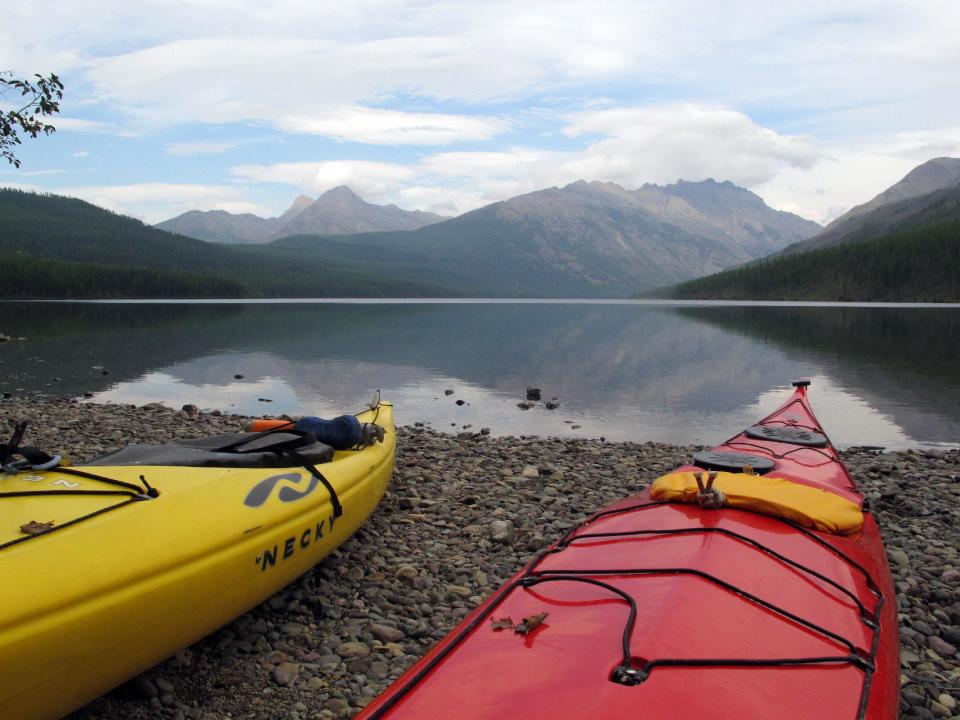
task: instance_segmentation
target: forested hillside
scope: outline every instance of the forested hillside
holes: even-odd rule
[[[337,259],[254,254],[158,230],[129,217],[114,214],[77,199],[4,189],[0,191],[0,299],[52,298],[233,297],[418,296],[451,294],[448,290],[411,281],[403,282],[356,270]]]
[[[960,219],[931,223],[925,223],[892,232],[876,238],[854,241],[797,255],[779,256],[682,284],[653,295],[681,299],[732,299],[919,302],[960,302]]]

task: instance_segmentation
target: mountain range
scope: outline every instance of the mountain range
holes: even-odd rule
[[[624,297],[632,291],[687,279],[745,262],[816,234],[818,224],[770,208],[755,194],[727,182],[707,181],[627,190],[610,182],[579,182],[517,196],[450,219],[367,203],[346,187],[333,188],[316,200],[301,196],[279,217],[267,218],[216,211],[187,213],[153,228],[74,199],[0,190],[0,255],[4,255],[0,291],[4,297],[305,296],[462,295],[515,297]],[[354,228],[376,229],[365,233],[343,234]]]
[[[337,235],[368,232],[398,230],[413,230],[443,220],[443,216],[421,211],[405,211],[394,205],[381,206],[365,202],[348,187],[340,186],[327,191],[315,200],[303,195],[297,197],[288,210],[278,217],[265,218],[252,214],[234,214],[222,210],[204,211],[190,211],[155,225],[160,229],[201,240],[222,243],[265,243],[282,236],[301,234]]]
[[[0,190],[0,255],[3,259],[0,292],[6,297],[143,297],[159,291],[162,296],[357,296],[621,297],[729,269],[741,279],[762,266],[768,293],[771,278],[798,274],[780,262],[840,247],[820,275],[829,278],[834,298],[876,297],[876,285],[917,272],[919,260],[942,266],[923,270],[932,279],[957,267],[950,245],[960,197],[960,159],[938,158],[915,169],[898,184],[824,228],[801,217],[769,208],[760,197],[731,183],[710,180],[626,189],[610,182],[578,182],[528,193],[451,218],[367,203],[346,187],[334,188],[315,200],[301,195],[276,219],[222,212],[188,213],[161,224],[160,229],[192,224],[205,241],[155,228],[68,198]],[[949,277],[926,288],[899,286],[910,298],[952,292]],[[717,279],[698,286],[698,297],[731,297]],[[884,241],[882,268],[870,242]],[[874,279],[844,283],[840,275],[859,278],[869,271]],[[741,288],[735,291],[748,298],[753,290]],[[799,279],[810,285],[810,269]],[[354,228],[378,228],[355,234]]]
[[[713,239],[726,246],[733,256],[745,260],[766,255],[811,236],[823,229],[819,225],[792,214],[771,209],[756,195],[729,182],[681,182],[664,186],[648,184],[635,191],[628,191],[613,183],[580,181],[563,188],[568,191],[592,186],[594,199],[610,209],[620,206],[619,212],[646,215],[681,229],[692,235]],[[348,187],[340,186],[327,191],[316,200],[300,195],[286,212],[276,218],[263,218],[250,214],[235,214],[220,210],[188,212],[157,224],[157,228],[211,242],[232,243],[265,243],[277,238],[294,235],[347,235],[371,232],[416,230],[447,219],[433,213],[403,210],[393,205],[381,206],[365,202]],[[504,201],[523,208],[522,213],[537,213],[536,203],[558,187]],[[582,203],[570,193],[576,205]]]
[[[412,231],[333,236],[301,235],[278,239],[265,247],[308,258],[352,258],[367,271],[407,281],[441,285],[463,295],[517,297],[623,297],[637,289],[691,278],[748,261],[814,234],[821,226],[796,216],[770,209],[757,195],[729,183],[710,180],[629,191],[613,183],[577,181],[562,188],[551,188],[515,197]]]

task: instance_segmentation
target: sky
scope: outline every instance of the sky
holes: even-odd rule
[[[314,197],[335,186],[348,185],[367,201],[454,215],[520,194],[579,180],[612,181],[628,189],[683,180],[729,180],[760,195],[770,206],[825,223],[890,186],[917,165],[936,156],[960,156],[960,3],[955,0],[783,0],[566,1],[236,0],[5,0],[0,34],[0,69],[19,77],[56,72],[67,87],[54,134],[18,146],[22,167],[0,166],[0,185],[75,196],[153,224],[190,210],[220,209],[269,216],[281,214],[300,193]]]

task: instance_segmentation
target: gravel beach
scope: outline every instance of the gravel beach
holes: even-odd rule
[[[298,720],[351,717],[422,655],[476,605],[540,549],[600,506],[639,491],[652,479],[687,460],[695,448],[651,443],[611,443],[596,439],[583,440],[443,434],[423,427],[400,427],[396,474],[376,514],[343,546],[310,572],[237,620],[70,716],[73,720],[151,718],[212,720],[248,718]],[[960,451],[887,452],[851,448],[843,457],[877,512],[895,577],[901,621],[902,717],[960,719]],[[16,418],[32,420],[26,443],[62,452],[78,463],[131,442],[156,442],[238,430],[247,418],[159,406],[101,405],[62,399],[0,399],[0,436],[7,437]]]

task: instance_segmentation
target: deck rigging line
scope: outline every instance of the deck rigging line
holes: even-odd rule
[[[861,720],[865,717],[880,638],[879,616],[886,599],[868,571],[844,552],[811,531],[791,521],[740,508],[721,508],[710,512],[742,512],[758,515],[786,525],[828,550],[862,575],[868,589],[877,601],[871,611],[848,590],[814,570],[767,547],[750,537],[720,528],[683,528],[668,530],[642,530],[613,533],[577,533],[602,518],[630,512],[681,504],[670,501],[654,501],[633,504],[598,512],[567,532],[558,543],[541,551],[528,564],[517,579],[501,588],[480,611],[414,675],[371,714],[372,720],[382,718],[490,616],[514,590],[531,588],[545,582],[576,582],[593,585],[612,592],[628,604],[629,610],[621,639],[622,661],[611,674],[610,680],[623,685],[640,686],[657,667],[736,667],[759,668],[825,665],[851,665],[863,671],[864,679],[855,720]],[[718,585],[746,601],[760,605],[790,622],[794,622],[836,642],[848,650],[848,654],[789,658],[653,658],[636,668],[632,653],[631,640],[637,612],[635,599],[626,591],[590,576],[629,576],[658,574],[692,575]],[[693,568],[645,568],[566,570],[536,570],[537,566],[549,555],[562,553],[579,539],[649,536],[654,539],[675,536],[693,532],[718,532],[734,537],[798,570],[824,581],[855,601],[861,622],[873,632],[869,651],[862,652],[848,639],[747,592],[733,584]]]

